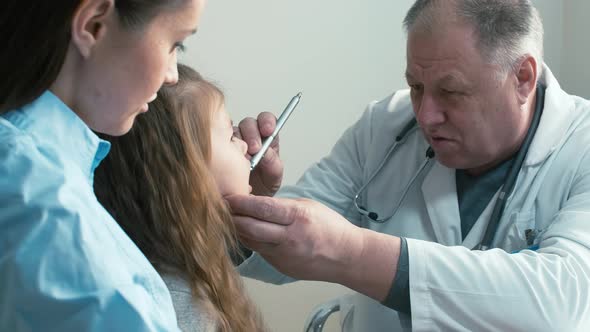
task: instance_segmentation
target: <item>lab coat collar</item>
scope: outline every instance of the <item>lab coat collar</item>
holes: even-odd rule
[[[563,139],[565,133],[575,119],[574,104],[571,98],[567,98],[568,94],[562,90],[557,80],[547,65],[543,64],[543,73],[538,81],[546,87],[544,108],[540,123],[525,160],[522,166],[533,166],[543,162],[547,158],[549,157]]]

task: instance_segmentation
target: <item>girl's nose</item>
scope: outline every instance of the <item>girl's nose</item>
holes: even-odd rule
[[[245,156],[246,155],[248,150],[248,146],[246,142],[239,138],[235,138],[239,140],[241,147],[242,152]]]

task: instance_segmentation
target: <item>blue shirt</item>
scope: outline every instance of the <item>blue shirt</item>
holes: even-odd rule
[[[110,145],[100,139],[64,104],[51,91],[46,93],[27,106],[0,116],[0,331],[178,331],[175,314],[170,296],[163,281],[142,253],[100,204],[94,194],[92,184],[94,170],[109,151]]]

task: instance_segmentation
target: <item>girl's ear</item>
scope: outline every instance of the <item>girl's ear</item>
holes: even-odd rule
[[[83,58],[89,57],[96,44],[105,36],[109,23],[116,19],[115,14],[115,9],[114,0],[83,0],[74,14],[72,21],[71,41]]]

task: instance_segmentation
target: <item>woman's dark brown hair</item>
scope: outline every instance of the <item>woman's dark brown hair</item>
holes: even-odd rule
[[[0,53],[0,114],[13,109],[21,107],[33,101],[49,88],[56,79],[64,63],[71,38],[71,29],[72,19],[82,0],[36,0],[32,1],[14,0],[3,0],[0,12],[0,39],[3,44],[3,49]],[[166,8],[179,5],[185,0],[115,0],[115,7],[123,25],[129,28],[137,28],[150,21],[157,13]]]
[[[190,282],[194,297],[207,308],[217,320],[222,331],[260,331],[264,329],[256,309],[245,295],[241,280],[228,254],[236,248],[236,238],[230,213],[221,197],[208,166],[211,157],[210,124],[213,112],[218,111],[223,103],[223,93],[193,70],[180,64],[178,85],[164,87],[159,91],[157,99],[151,104],[147,113],[139,116],[130,132],[124,136],[107,138],[112,142],[111,152],[96,171],[95,178],[96,196],[159,271],[170,270],[182,273]]]

